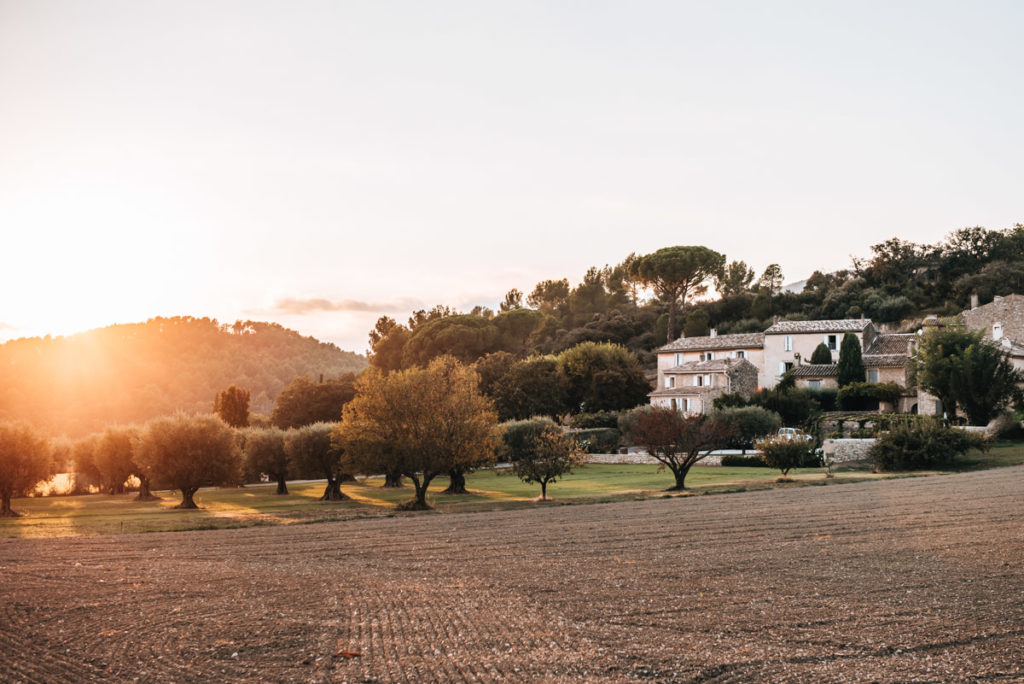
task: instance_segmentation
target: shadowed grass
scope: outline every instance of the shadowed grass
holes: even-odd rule
[[[0,537],[50,537],[188,530],[302,523],[396,514],[395,506],[412,498],[412,488],[383,488],[383,478],[373,477],[343,484],[343,490],[352,500],[337,502],[318,502],[324,487],[323,482],[290,483],[290,494],[278,497],[272,484],[223,489],[202,489],[195,497],[200,509],[191,511],[173,510],[179,499],[177,492],[159,491],[159,502],[135,502],[135,494],[24,498],[14,499],[12,508],[26,515],[20,518],[0,520]],[[673,484],[671,474],[652,465],[593,465],[581,468],[548,488],[553,504],[575,504],[702,494],[715,494],[771,488],[838,484],[886,477],[937,474],[933,472],[875,474],[862,470],[841,468],[827,481],[821,469],[797,469],[790,472],[791,483],[775,484],[779,472],[768,468],[695,466],[686,478],[689,491],[669,494],[664,491]],[[430,487],[427,500],[441,512],[496,510],[536,506],[540,486],[524,484],[507,470],[487,470],[467,475],[468,494],[448,495],[440,493],[449,485],[446,477],[437,478]],[[985,454],[974,453],[956,465],[955,471],[1024,464],[1024,443],[1001,443]]]

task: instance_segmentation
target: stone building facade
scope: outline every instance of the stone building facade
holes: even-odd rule
[[[659,368],[659,387],[649,394],[652,405],[672,408],[689,414],[709,414],[713,409],[713,400],[723,394],[737,392],[748,398],[757,388],[758,369],[745,358],[726,358],[686,362],[666,368]]]

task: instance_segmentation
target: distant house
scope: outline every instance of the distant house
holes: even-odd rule
[[[764,333],[756,333],[719,335],[713,329],[710,336],[682,337],[662,347],[657,350],[658,368],[658,387],[663,387],[662,374],[665,369],[676,367],[686,363],[708,361],[728,358],[746,359],[759,369],[763,366]]]
[[[701,361],[687,361],[665,368],[659,367],[658,388],[649,395],[652,405],[668,407],[690,414],[706,414],[712,412],[714,399],[726,393],[738,392],[748,398],[757,388],[758,369],[744,357],[727,357]]]
[[[782,375],[798,366],[803,359],[809,359],[818,345],[824,343],[832,353],[833,363],[838,361],[839,351],[844,335],[849,332],[855,335],[863,351],[877,335],[870,319],[838,319],[831,320],[797,321],[778,321],[765,331],[763,351],[764,362],[761,368],[760,384],[764,387],[772,387],[777,384]]]
[[[985,337],[1002,345],[1014,366],[1024,371],[1024,295],[1013,294],[1002,297],[997,296],[989,304],[977,306],[977,297],[972,297],[972,308],[961,312],[959,316],[964,325],[971,330],[983,331]]]
[[[838,389],[838,368],[836,364],[801,364],[789,371],[794,380],[796,387],[812,389]]]

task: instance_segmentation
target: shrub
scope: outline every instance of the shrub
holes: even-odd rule
[[[547,429],[554,426],[553,420],[546,417],[534,417],[526,420],[510,421],[500,424],[503,438],[502,459],[513,463],[517,461],[533,449],[539,435]]]
[[[571,427],[579,429],[606,428],[618,428],[619,413],[611,411],[601,411],[593,413],[581,413],[572,417],[571,422]]]
[[[721,465],[724,467],[769,467],[767,463],[758,455],[741,455],[729,454],[721,457]]]
[[[817,345],[812,354],[809,363],[814,364],[832,364],[833,360],[831,351],[826,344],[823,342]]]
[[[925,469],[950,465],[957,455],[962,455],[971,449],[987,450],[988,445],[979,435],[944,426],[941,421],[931,417],[922,417],[917,420],[894,424],[889,431],[880,435],[868,453],[877,470],[891,471]]]
[[[815,389],[805,388],[801,391],[813,400],[817,402],[822,411],[835,411],[838,405],[837,400],[837,390],[830,388],[821,388]]]
[[[569,435],[588,453],[615,453],[622,433],[617,428],[592,428],[594,429],[574,430]]]
[[[754,440],[777,431],[781,424],[781,420],[778,414],[756,406],[738,408],[729,408],[715,411],[714,417],[721,422],[731,428],[732,436],[729,441],[729,447],[745,450],[752,447]]]
[[[848,385],[839,390],[837,397],[840,408],[844,410],[877,410],[879,401],[895,404],[903,394],[903,389],[897,383],[879,383],[857,382]]]
[[[812,442],[799,439],[787,439],[779,437],[773,437],[757,442],[757,448],[762,452],[761,458],[768,466],[781,470],[783,480],[791,468],[802,467],[810,461],[814,460]]]

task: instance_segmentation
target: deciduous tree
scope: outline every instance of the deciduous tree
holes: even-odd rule
[[[182,500],[177,509],[198,509],[193,497],[200,487],[234,485],[241,481],[240,460],[232,429],[214,415],[189,416],[178,414],[174,416],[150,420],[144,427],[139,438],[136,456],[138,463],[154,480],[181,491]]]
[[[229,426],[237,428],[247,427],[249,423],[249,414],[250,394],[249,390],[241,389],[233,384],[216,395],[214,406],[214,412]]]
[[[623,346],[609,343],[585,342],[564,351],[556,358],[568,384],[568,401],[572,412],[593,412],[605,410],[613,411],[631,408],[646,401],[651,388],[636,357]]]
[[[337,422],[340,418],[343,406],[355,396],[355,376],[350,373],[333,379],[315,382],[307,377],[296,378],[287,386],[277,398],[271,418],[274,425],[282,429],[295,428],[320,422]]]
[[[649,454],[672,472],[676,482],[668,491],[685,490],[685,477],[693,465],[707,457],[711,450],[726,447],[732,433],[730,428],[716,419],[701,415],[684,415],[670,408],[653,406],[637,412],[633,419],[630,431],[634,439],[646,448]]]
[[[0,422],[0,517],[17,517],[21,515],[11,509],[11,497],[26,495],[40,483],[49,479],[53,474],[53,467],[48,440],[27,423]]]

